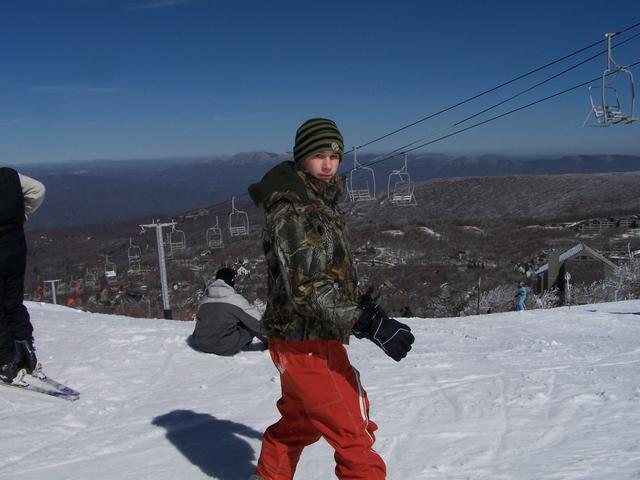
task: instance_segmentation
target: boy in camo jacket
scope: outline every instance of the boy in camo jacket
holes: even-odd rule
[[[303,123],[297,130],[294,149],[294,161],[280,163],[249,189],[252,200],[266,212],[263,246],[267,262],[269,296],[262,322],[269,341],[269,348],[273,361],[280,373],[282,396],[277,405],[282,418],[265,431],[256,473],[252,480],[292,480],[302,449],[323,437],[335,450],[336,474],[339,479],[381,480],[386,478],[386,465],[373,447],[376,425],[368,418],[369,406],[367,396],[359,381],[359,373],[350,363],[345,346],[351,334],[371,340],[397,361],[406,356],[414,339],[409,327],[388,317],[369,295],[360,295],[344,217],[337,204],[344,193],[345,178],[336,174],[345,149],[342,136],[333,120],[314,118]]]

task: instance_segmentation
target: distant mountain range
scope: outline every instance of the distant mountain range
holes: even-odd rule
[[[44,164],[13,165],[20,171],[42,181],[47,186],[47,197],[42,209],[29,221],[29,228],[58,227],[72,225],[104,224],[146,216],[171,215],[228,200],[234,195],[244,202],[248,201],[246,194],[247,186],[256,181],[275,164],[289,158],[289,155],[264,152],[245,152],[234,155],[218,157],[115,161],[111,160]],[[438,178],[519,175],[581,174],[640,171],[640,156],[608,155],[604,156],[578,155],[532,160],[533,159],[496,156],[471,157],[430,154],[409,157],[409,171],[414,182]],[[378,191],[385,189],[390,171],[402,167],[402,157],[397,157],[376,163],[378,157],[369,154],[357,156],[361,164],[373,163]],[[348,173],[353,164],[351,157],[347,155],[341,169],[341,173]]]

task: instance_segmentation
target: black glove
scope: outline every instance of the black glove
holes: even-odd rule
[[[358,320],[353,328],[353,334],[358,338],[367,338],[380,347],[385,353],[396,361],[399,361],[406,356],[410,350],[415,338],[411,331],[410,327],[394,319],[389,318],[381,307],[377,305],[368,292],[360,298],[360,307],[363,311]]]

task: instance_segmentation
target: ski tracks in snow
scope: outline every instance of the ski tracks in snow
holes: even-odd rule
[[[615,304],[616,314],[591,312],[576,307],[543,311],[442,319],[409,319],[417,341],[407,358],[396,364],[370,342],[354,340],[348,349],[354,366],[359,369],[371,402],[371,419],[379,425],[375,447],[388,463],[388,480],[567,480],[640,478],[640,317],[624,313],[624,308],[638,312],[639,302]],[[35,323],[38,354],[47,373],[82,392],[79,402],[67,402],[22,391],[0,393],[3,454],[0,458],[0,470],[6,478],[63,480],[194,479],[245,480],[260,450],[260,435],[277,417],[275,404],[280,392],[278,377],[267,352],[244,352],[229,359],[194,352],[185,342],[193,327],[192,323],[93,315],[48,305],[29,304]],[[332,450],[322,440],[304,451],[296,478],[308,480],[333,480]]]

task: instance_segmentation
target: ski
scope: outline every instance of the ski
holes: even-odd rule
[[[80,393],[73,389],[49,377],[43,372],[40,363],[31,374],[27,374],[25,370],[21,370],[15,380],[10,384],[0,382],[0,386],[11,387],[64,399],[70,401],[74,401],[79,399]],[[33,378],[41,384],[36,384],[29,381],[28,377]]]
[[[0,383],[0,386],[10,387],[47,395],[55,397],[64,399],[70,401],[74,401],[79,399],[79,395],[71,395],[67,393],[57,390],[53,388],[48,388],[40,386],[27,383],[9,384],[4,383]]]
[[[42,370],[41,364],[39,362],[36,368],[31,376],[38,379],[43,383],[64,394],[70,397],[75,397],[79,398],[80,394],[79,392],[47,376]]]

